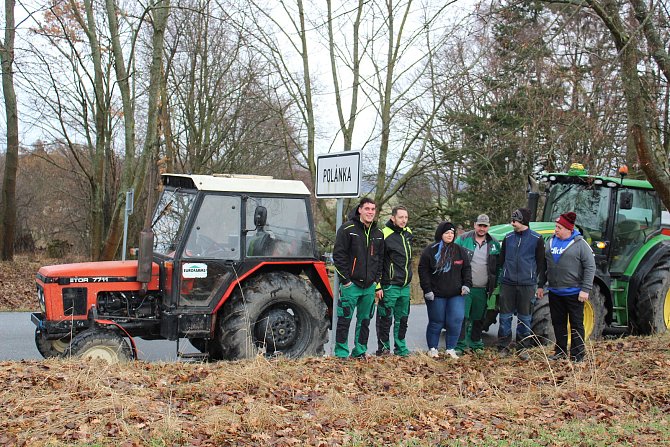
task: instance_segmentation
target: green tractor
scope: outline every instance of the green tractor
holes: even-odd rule
[[[597,267],[593,290],[585,307],[584,320],[586,338],[599,339],[605,335],[626,333],[647,334],[665,332],[670,326],[670,215],[662,204],[650,183],[646,181],[626,179],[627,167],[620,168],[620,178],[588,175],[581,164],[573,164],[568,173],[549,173],[542,176],[539,183],[532,181],[528,201],[535,221],[540,195],[538,186],[545,185],[544,210],[540,221],[530,223],[530,228],[547,238],[553,235],[556,220],[560,214],[572,210],[578,214],[576,225],[593,249]],[[540,340],[546,343],[554,340],[547,298],[536,302],[532,318],[533,331]],[[489,232],[501,241],[513,229],[510,224],[493,226]]]

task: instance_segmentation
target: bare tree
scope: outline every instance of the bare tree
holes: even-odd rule
[[[632,150],[636,155],[641,169],[655,188],[666,207],[670,209],[670,164],[667,150],[662,143],[663,137],[654,138],[654,129],[663,128],[657,125],[658,115],[654,112],[660,104],[665,109],[669,104],[658,103],[644,76],[639,69],[653,63],[657,71],[663,75],[665,84],[670,81],[670,55],[668,51],[668,39],[659,32],[659,26],[664,26],[670,18],[663,3],[652,3],[651,8],[642,0],[630,0],[619,2],[612,0],[565,0],[551,3],[563,3],[589,10],[602,20],[609,31],[617,51],[621,69],[622,90],[626,100],[627,121],[630,153],[628,158],[631,162]]]
[[[233,21],[226,13],[230,8],[204,0],[183,1],[172,15],[166,43],[166,96],[170,98],[169,111],[173,148],[170,157],[179,170],[196,173],[219,172],[250,173],[282,175],[289,165],[284,154],[285,134],[293,133],[283,125],[286,109],[279,98],[273,98],[273,90],[268,83],[268,66],[256,52],[249,48],[249,39],[243,23]]]
[[[4,174],[2,186],[2,209],[0,209],[0,231],[3,235],[0,239],[0,247],[2,260],[12,260],[14,253],[14,240],[16,229],[16,178],[18,166],[18,154],[19,148],[17,103],[14,85],[14,50],[16,29],[14,12],[15,0],[5,0],[5,29],[4,38],[0,45],[0,60],[2,67],[2,83],[7,125],[7,145]]]

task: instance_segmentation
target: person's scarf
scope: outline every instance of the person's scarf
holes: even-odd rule
[[[448,244],[443,241],[440,241],[436,255],[435,253],[436,266],[435,270],[433,274],[449,272],[451,269],[453,256],[454,246],[453,242]]]

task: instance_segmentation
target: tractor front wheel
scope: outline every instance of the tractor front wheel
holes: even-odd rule
[[[218,346],[224,359],[232,360],[253,357],[260,353],[270,356],[279,354],[290,357],[323,355],[327,336],[328,327],[327,308],[320,294],[310,282],[295,275],[284,272],[274,272],[255,277],[248,282],[226,302],[218,322],[217,333]]]
[[[602,338],[605,325],[606,310],[605,301],[605,296],[602,292],[599,284],[594,284],[589,297],[589,300],[584,303],[584,319],[583,319],[585,335],[585,339],[597,340]]]
[[[585,339],[601,339],[605,325],[605,317],[606,313],[605,302],[605,297],[598,284],[594,284],[588,301],[584,302],[584,316],[583,321],[584,327]],[[533,332],[541,344],[547,345],[555,343],[555,334],[551,319],[549,301],[547,292],[547,297],[536,303],[533,310],[532,321],[532,326]],[[571,335],[571,331],[569,331],[569,340]]]
[[[49,340],[45,338],[42,332],[39,328],[36,328],[34,337],[37,350],[45,359],[62,356],[65,351],[68,347],[71,337],[67,336],[60,339]]]
[[[64,357],[76,357],[88,359],[97,359],[106,361],[110,364],[123,363],[132,360],[133,356],[132,352],[128,344],[123,337],[113,330],[96,328],[86,330],[76,335],[72,340],[68,348],[64,353]]]
[[[670,256],[664,256],[658,261],[645,277],[640,286],[640,292],[635,307],[635,317],[632,322],[634,333],[645,335],[656,333],[664,333],[670,326]]]

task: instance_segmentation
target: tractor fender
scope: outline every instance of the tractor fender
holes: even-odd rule
[[[133,359],[138,360],[138,353],[137,349],[136,344],[132,336],[127,332],[125,328],[120,325],[116,322],[111,320],[101,319],[96,319],[92,320],[98,325],[103,326],[113,326],[120,330],[126,337],[130,340],[132,353],[133,355]]]
[[[640,288],[643,280],[660,258],[670,253],[670,240],[662,240],[648,251],[640,262],[629,283],[627,304],[629,315],[636,313],[635,312],[635,302],[636,304],[640,292]]]

